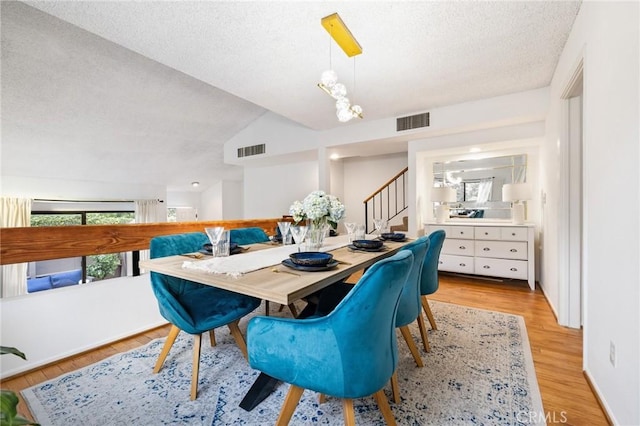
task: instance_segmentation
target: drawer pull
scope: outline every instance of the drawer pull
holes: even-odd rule
[[[490,248],[486,247],[482,249],[484,250],[482,251],[490,251]]]
[[[464,263],[460,263],[459,266],[464,267],[467,265]]]
[[[443,264],[443,262],[441,261],[439,261],[439,264]]]
[[[485,232],[484,235],[489,235],[488,232]]]
[[[512,236],[516,236],[516,233],[514,232],[512,232]]]
[[[459,246],[459,249],[462,250],[466,250],[466,247],[464,246]]]
[[[483,268],[486,269],[490,269],[490,266],[488,265],[484,265]]]
[[[512,271],[515,272],[519,271],[518,270],[518,269],[514,267],[513,267],[509,269]]]
[[[513,248],[509,250],[511,251],[509,252],[513,252],[513,253],[517,252],[517,249]]]

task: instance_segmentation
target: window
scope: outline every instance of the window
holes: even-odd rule
[[[27,287],[29,292],[38,291],[57,287],[56,282],[71,285],[130,275],[129,266],[132,261],[131,251],[126,253],[115,253],[33,262],[29,262]],[[84,225],[126,224],[135,222],[135,215],[133,210],[88,210],[49,211],[41,210],[31,212],[31,226],[61,226]],[[42,277],[50,277],[51,286],[49,287],[43,285]]]

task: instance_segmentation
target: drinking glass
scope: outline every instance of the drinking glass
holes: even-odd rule
[[[356,224],[354,232],[354,240],[360,240],[365,239],[365,226],[362,224]]]
[[[214,257],[225,257],[230,255],[230,231],[223,231],[221,236],[216,246],[216,250],[214,253]]]
[[[282,237],[282,241],[283,245],[290,244],[291,242],[289,235],[291,224],[290,222],[286,222],[282,221],[284,222],[277,222],[278,227],[280,231]]]
[[[302,251],[301,250],[300,247],[305,238],[307,231],[307,226],[291,226],[290,229],[292,235],[295,242],[298,246],[298,252]]]
[[[385,231],[388,226],[388,221],[385,219],[379,218],[381,219],[377,219],[373,218],[375,229],[378,235],[378,238],[381,238],[381,234]]]
[[[224,227],[219,226],[217,227],[211,227],[205,228],[205,231],[212,245],[212,248],[213,254],[215,257],[215,253],[218,243],[219,242],[224,230]]]
[[[352,242],[354,239],[354,235],[355,229],[357,224],[352,222],[345,222],[344,224],[348,234],[349,238],[349,242]]]

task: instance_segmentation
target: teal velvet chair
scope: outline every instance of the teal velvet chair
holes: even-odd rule
[[[248,356],[251,367],[291,384],[276,425],[287,425],[305,388],[327,395],[343,399],[344,420],[347,425],[354,425],[353,399],[374,395],[387,424],[396,424],[383,389],[397,367],[397,338],[395,333],[396,315],[399,297],[413,263],[413,254],[408,249],[373,264],[341,302],[326,316],[299,320],[287,318],[265,317],[254,317],[249,322],[247,330]]]
[[[438,267],[440,254],[446,235],[445,230],[436,230],[427,236],[430,242],[424,262],[421,278],[421,287],[420,287],[422,306],[425,313],[433,330],[437,330],[435,319],[428,303],[427,296],[436,292],[439,286]],[[425,351],[429,352],[430,348],[426,332],[426,330],[421,329],[421,334]]]
[[[268,242],[270,241],[269,237],[264,230],[258,227],[251,227],[247,228],[238,228],[230,230],[230,243],[236,243],[239,245],[244,245],[264,242]]]
[[[153,371],[155,373],[159,372],[174,342],[181,330],[194,336],[191,392],[190,396],[192,400],[196,400],[201,342],[201,333],[210,331],[211,344],[215,346],[214,328],[227,325],[244,356],[247,357],[246,344],[238,325],[240,319],[256,309],[260,304],[260,300],[252,297],[162,274],[151,272],[151,284],[159,306],[160,313],[172,326]],[[156,258],[196,252],[206,243],[210,241],[204,233],[188,233],[153,238],[150,243],[150,258]]]

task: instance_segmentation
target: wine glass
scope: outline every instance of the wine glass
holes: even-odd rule
[[[306,236],[307,230],[307,226],[291,226],[290,229],[293,238],[295,242],[298,246],[298,252],[301,252],[300,247]]]
[[[212,245],[212,254],[216,257],[216,250],[219,242],[224,231],[224,227],[219,226],[217,227],[209,227],[204,229]]]
[[[354,234],[356,227],[356,223],[352,222],[345,222],[344,224],[348,234],[349,238],[349,242],[352,242],[353,240]]]
[[[277,222],[278,227],[280,231],[282,237],[282,241],[283,245],[287,244],[287,236],[290,230],[291,224],[290,222],[283,221],[281,222]]]
[[[377,231],[378,237],[379,238],[381,238],[381,235],[388,225],[388,221],[385,219],[381,219],[383,218],[375,219],[374,217],[373,222],[374,220],[375,231]]]

